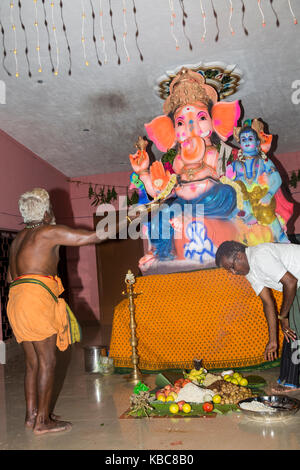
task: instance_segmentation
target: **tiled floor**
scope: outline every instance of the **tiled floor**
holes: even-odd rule
[[[250,421],[241,414],[233,413],[227,416],[217,415],[216,419],[186,418],[126,420],[118,418],[128,407],[133,386],[127,382],[125,376],[117,375],[104,377],[97,374],[87,374],[84,369],[84,353],[82,346],[76,345],[63,354],[59,355],[60,369],[57,392],[60,391],[55,410],[63,419],[70,420],[74,426],[69,432],[36,436],[29,430],[24,430],[24,418],[25,406],[23,392],[23,383],[24,363],[22,358],[9,361],[7,365],[0,365],[0,450],[12,449],[45,450],[65,449],[76,450],[90,449],[169,450],[222,449],[300,449],[300,412],[289,421],[273,424],[261,424]],[[270,383],[277,377],[278,369],[256,372]],[[155,381],[155,375],[146,377],[145,382],[152,387]],[[91,344],[97,340],[97,331],[90,337]],[[292,395],[300,399],[300,393]]]

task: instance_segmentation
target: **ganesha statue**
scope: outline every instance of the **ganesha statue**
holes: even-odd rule
[[[139,137],[137,144],[137,152],[129,157],[136,179],[150,198],[156,200],[171,187],[160,209],[147,224],[147,235],[149,242],[148,252],[140,261],[139,267],[144,274],[179,271],[214,266],[215,251],[224,240],[248,240],[254,225],[260,223],[243,196],[245,189],[237,180],[236,171],[230,164],[233,148],[225,142],[232,136],[240,117],[240,107],[238,101],[229,102],[219,101],[217,91],[207,83],[201,74],[183,67],[171,82],[168,96],[163,105],[164,114],[155,118],[144,126],[149,138],[162,153],[175,149],[175,156],[171,165],[166,169],[160,160],[151,164],[147,150],[147,141]],[[276,229],[274,218],[272,231],[277,234],[283,227]],[[269,197],[266,191],[263,196],[266,201]],[[177,182],[170,186],[170,180]],[[268,182],[273,188],[273,181]]]

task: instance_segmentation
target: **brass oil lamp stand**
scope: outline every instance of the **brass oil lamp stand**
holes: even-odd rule
[[[125,282],[127,287],[127,291],[122,293],[125,296],[129,299],[130,323],[131,337],[130,342],[132,349],[132,354],[131,358],[133,367],[133,370],[130,375],[126,377],[127,381],[136,385],[139,381],[143,382],[143,376],[138,366],[139,361],[139,357],[137,351],[137,343],[138,343],[136,335],[135,309],[134,299],[142,293],[135,293],[133,287],[135,283],[135,276],[129,269],[125,278]]]

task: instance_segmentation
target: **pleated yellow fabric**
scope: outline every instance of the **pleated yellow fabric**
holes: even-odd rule
[[[64,299],[58,297],[64,290],[61,280],[58,276],[51,276],[31,275],[22,276],[12,282],[10,286],[9,298],[7,306],[7,314],[17,342],[30,341],[41,341],[57,333],[57,340],[56,344],[59,349],[63,351],[72,343],[81,339],[81,331],[74,315],[66,303]]]
[[[242,276],[235,276],[227,273],[224,269],[217,268],[192,272],[150,276],[137,278],[134,288],[135,292],[143,292],[135,300],[136,310],[135,315],[137,327],[136,332],[138,342],[139,368],[146,370],[156,370],[189,368],[193,366],[193,358],[203,359],[206,369],[255,366],[264,363],[264,352],[268,339],[268,329],[261,301],[256,295],[248,281]],[[131,367],[130,318],[128,300],[126,299],[115,307],[110,352],[116,367]],[[282,300],[282,293],[274,291],[274,298],[279,310]],[[283,338],[280,330],[279,341],[281,351]]]

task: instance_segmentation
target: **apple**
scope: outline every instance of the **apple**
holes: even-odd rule
[[[179,407],[179,410],[182,411],[183,406],[186,402],[183,400],[179,402],[177,402],[177,403]]]

